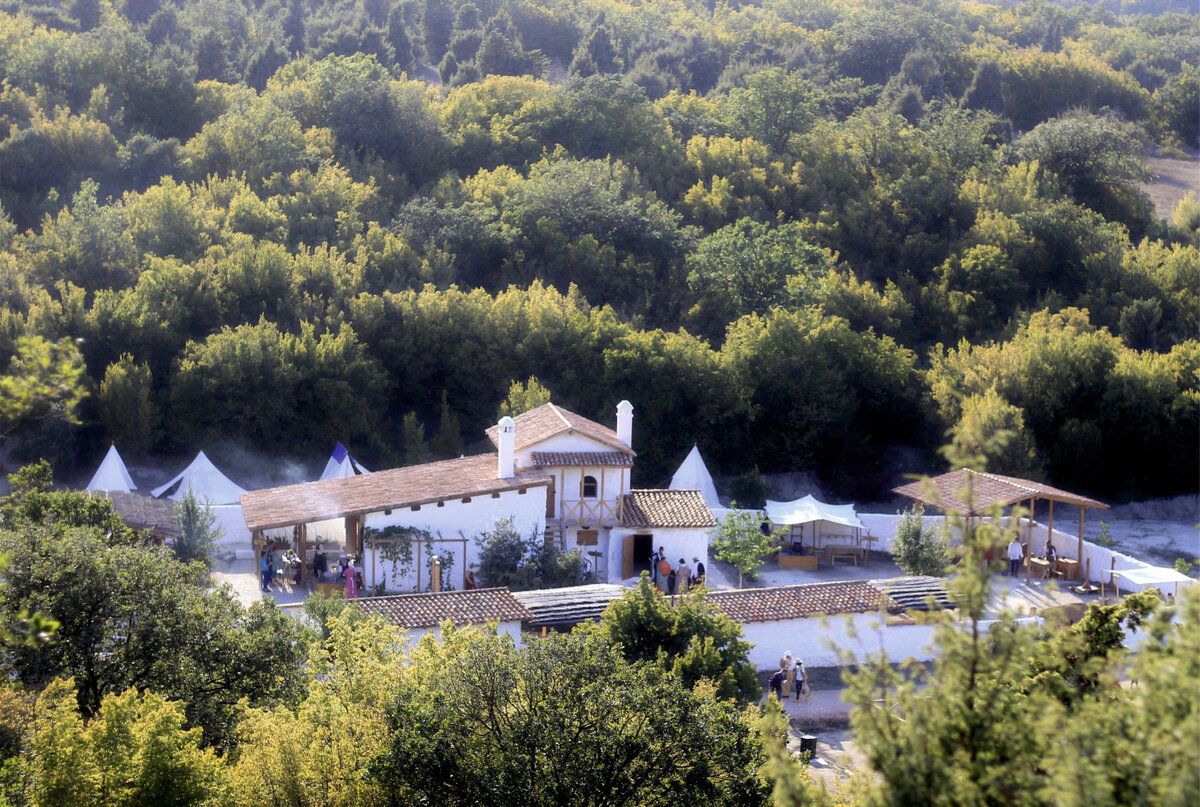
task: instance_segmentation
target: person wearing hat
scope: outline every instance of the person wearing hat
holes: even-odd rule
[[[706,573],[705,565],[700,560],[698,556],[694,556],[693,561],[695,564],[695,574],[693,577],[694,585],[704,585]]]
[[[786,676],[786,680],[783,691],[783,696],[786,697],[794,688],[796,672],[796,663],[790,651],[787,651],[780,662],[781,669],[785,670]]]
[[[794,683],[793,689],[795,701],[799,701],[802,695],[805,701],[808,701],[810,696],[810,690],[807,680],[807,672],[801,659],[797,658],[794,661],[793,675]]]

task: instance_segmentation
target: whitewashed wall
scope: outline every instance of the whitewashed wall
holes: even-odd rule
[[[607,565],[607,575],[604,582],[619,584],[631,581],[621,579],[623,546],[625,536],[637,534],[653,534],[653,551],[657,551],[659,547],[665,547],[666,555],[672,566],[677,566],[679,558],[684,558],[689,566],[694,568],[693,557],[698,557],[707,566],[709,562],[708,555],[708,528],[633,528],[621,527],[612,529],[609,542],[604,560]]]
[[[933,657],[930,645],[934,629],[923,625],[900,625],[884,626],[884,618],[878,613],[871,613],[742,624],[744,637],[755,645],[749,655],[751,663],[759,670],[775,669],[785,652],[789,651],[810,667],[838,666],[842,663],[836,650],[849,651],[859,658],[885,650],[890,658],[897,661],[910,657],[925,661]]]
[[[523,494],[513,491],[504,492],[498,498],[476,497],[466,504],[457,499],[448,501],[441,508],[435,504],[423,505],[417,512],[407,508],[394,510],[389,516],[381,512],[369,514],[365,520],[365,527],[380,529],[392,525],[416,527],[427,530],[436,538],[439,530],[444,538],[460,540],[433,544],[439,553],[447,552],[454,554],[454,563],[450,573],[450,579],[455,588],[460,588],[464,570],[479,559],[479,548],[474,539],[481,533],[491,528],[497,520],[512,517],[514,528],[527,537],[534,529],[541,535],[545,527],[546,487],[533,485]],[[414,547],[413,569],[408,576],[393,584],[391,562],[377,560],[375,552],[368,549],[363,564],[364,581],[368,587],[374,583],[385,582],[389,591],[412,591],[416,584],[416,552]],[[420,570],[422,590],[429,586],[423,548]],[[467,538],[465,559],[461,540],[462,536]]]

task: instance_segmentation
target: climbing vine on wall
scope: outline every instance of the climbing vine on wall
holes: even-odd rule
[[[424,541],[429,549],[434,538],[428,531],[417,527],[393,525],[381,529],[367,527],[363,533],[364,544],[374,550],[379,561],[392,563],[390,578],[393,585],[397,585],[400,579],[405,578],[411,570],[413,562],[413,546],[415,541]]]

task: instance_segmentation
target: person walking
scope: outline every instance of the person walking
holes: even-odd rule
[[[706,573],[705,564],[701,562],[698,556],[694,556],[693,561],[695,565],[695,574],[693,577],[696,585],[704,585]]]
[[[796,673],[796,662],[790,651],[787,651],[781,661],[781,667],[785,670],[787,678],[784,690],[785,696],[790,692],[797,692],[795,683]]]
[[[793,690],[795,694],[795,701],[799,701],[802,695],[806,702],[810,699],[811,691],[807,679],[807,673],[802,660],[798,658],[795,661]]]
[[[351,559],[347,559],[347,564],[342,574],[345,580],[345,595],[347,599],[355,599],[358,595],[357,572]]]

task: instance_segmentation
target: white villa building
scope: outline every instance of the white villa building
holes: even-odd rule
[[[477,536],[507,518],[524,535],[535,533],[565,549],[580,549],[600,582],[628,583],[649,567],[651,554],[661,546],[673,564],[698,557],[707,564],[708,531],[717,522],[698,490],[632,490],[631,473],[636,455],[633,449],[633,406],[625,400],[617,406],[615,431],[549,402],[514,418],[505,417],[487,432],[498,452],[359,475],[249,492],[241,497],[246,524],[257,548],[274,536],[292,540],[303,556],[310,559],[316,542],[339,547],[359,560],[367,588],[383,582],[389,590],[420,591],[429,588],[428,549],[417,544],[408,575],[393,581],[393,562],[381,559],[379,549],[364,545],[363,530],[405,526],[428,531],[436,554],[454,556],[449,585],[462,589],[465,571],[478,560]]]

